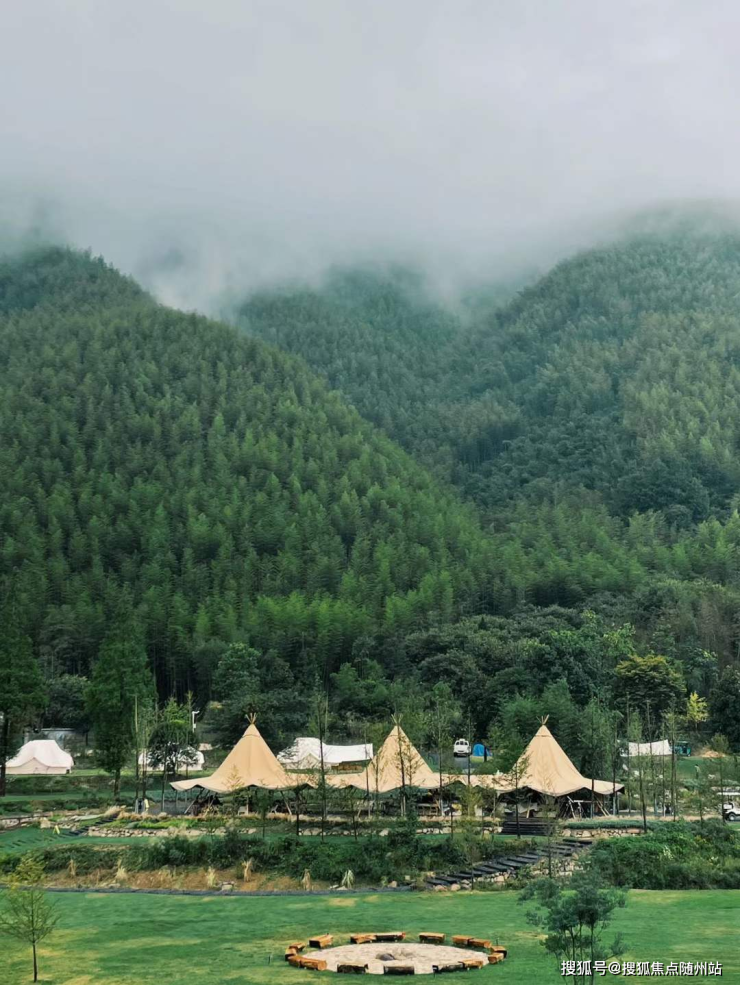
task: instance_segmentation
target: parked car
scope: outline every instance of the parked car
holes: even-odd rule
[[[470,743],[465,739],[462,738],[455,741],[454,746],[454,757],[469,757],[471,752]]]

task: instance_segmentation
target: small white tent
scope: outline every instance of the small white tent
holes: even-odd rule
[[[630,757],[645,756],[666,757],[671,756],[672,752],[670,743],[667,739],[650,742],[640,743],[632,742],[628,743]]]
[[[292,745],[278,754],[277,759],[285,768],[295,770],[308,770],[321,768],[321,744],[319,738],[309,737],[298,737]],[[348,763],[365,763],[373,758],[373,744],[347,745],[331,745],[323,743],[324,764],[326,768],[332,768]]]
[[[7,774],[12,775],[53,774],[62,774],[69,773],[74,764],[72,756],[66,752],[53,740],[31,740],[23,745],[17,755],[7,762]]]

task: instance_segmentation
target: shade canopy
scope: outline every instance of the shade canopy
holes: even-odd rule
[[[330,775],[327,780],[332,786],[343,787],[350,786],[373,793],[388,793],[402,788],[435,789],[439,787],[439,778],[429,767],[401,727],[396,724],[366,769],[358,773]]]
[[[231,793],[244,788],[251,787],[273,790],[289,789],[305,785],[309,782],[306,777],[287,773],[262,737],[253,720],[242,737],[237,743],[220,766],[210,776],[172,782],[171,785],[175,790],[186,791],[197,787],[217,793]]]
[[[32,740],[24,744],[16,756],[7,762],[6,770],[8,774],[15,775],[44,774],[64,774],[70,771],[74,765],[73,757],[61,748],[55,740]]]

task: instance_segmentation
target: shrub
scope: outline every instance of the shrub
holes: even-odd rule
[[[46,872],[57,872],[67,868],[70,872],[73,867],[77,875],[87,874],[97,869],[116,870],[125,852],[129,851],[128,846],[102,847],[80,844],[56,846],[42,849],[35,849],[27,854],[42,864]],[[19,854],[10,854],[0,857],[0,872],[7,874],[14,872],[21,858]]]
[[[740,838],[724,823],[714,819],[703,824],[696,823],[676,822],[659,825],[645,836],[605,840],[595,845],[589,855],[589,864],[613,885],[628,888],[651,889],[691,889],[740,888]]]

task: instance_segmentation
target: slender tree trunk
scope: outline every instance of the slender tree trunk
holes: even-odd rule
[[[672,813],[674,822],[678,819],[678,798],[677,775],[677,757],[675,747],[676,742],[675,727],[675,715],[672,715],[671,738],[671,784],[672,806]]]
[[[121,773],[121,769],[119,766],[114,773],[114,782],[113,795],[114,803],[118,801],[120,793]]]
[[[651,788],[654,816],[657,816],[655,765],[652,745],[653,739],[650,714],[650,708],[649,703],[646,703],[646,723],[649,746],[650,766]]]
[[[368,808],[368,820],[370,819],[371,811],[371,796],[370,791],[369,768],[369,762],[368,762],[365,769],[366,783],[366,796]],[[363,732],[363,738],[365,747],[364,754],[367,758],[367,729],[365,728]]]
[[[591,773],[595,773],[595,763],[596,759],[595,750],[595,734],[594,717],[593,700],[592,698],[591,713],[591,763],[592,761]],[[590,814],[592,821],[595,816],[595,779],[592,775],[591,782]]]
[[[628,804],[628,814],[631,818],[632,812],[632,775],[630,749],[631,734],[630,723],[630,708],[629,701],[627,701],[626,714],[627,746],[627,781],[626,788]]]
[[[33,981],[36,982],[38,981],[38,974],[37,951],[36,944],[35,942],[32,943],[33,961]]]
[[[296,812],[296,841],[299,841],[300,837],[300,793],[297,787],[295,792]]]
[[[647,806],[645,789],[644,784],[643,756],[638,756],[639,787],[641,806],[643,821],[643,830],[646,835],[647,832]]]
[[[0,749],[0,796],[6,796],[7,786],[6,774],[10,732],[10,721],[8,713],[6,711],[3,715],[2,740],[2,745]]]
[[[437,732],[437,748],[438,762],[439,784],[439,797],[440,813],[442,820],[442,824],[444,821],[444,806],[442,790],[443,790],[442,754],[442,742],[441,731],[438,727]]]
[[[399,760],[401,775],[401,815],[403,818],[406,814],[406,803],[407,799],[406,790],[406,778],[404,758],[400,733],[400,725],[399,728],[398,740],[399,750]]]
[[[139,802],[140,770],[139,760],[140,752],[139,748],[140,732],[138,710],[138,695],[135,695],[134,706],[134,725],[135,747],[135,787],[134,810],[137,810]]]
[[[320,764],[321,786],[321,841],[325,841],[325,830],[327,809],[326,778],[324,751],[325,721],[324,716],[323,695],[319,697],[317,706],[318,714],[319,737],[320,745]]]

